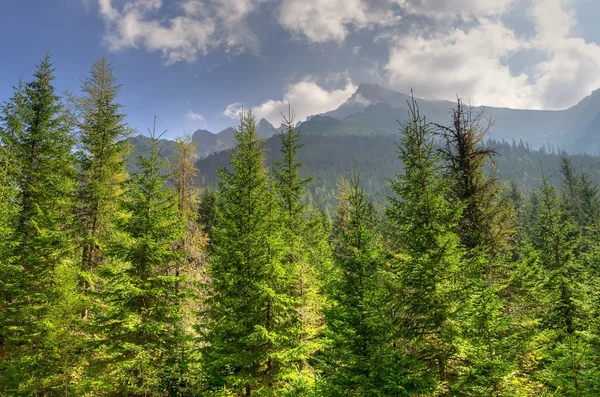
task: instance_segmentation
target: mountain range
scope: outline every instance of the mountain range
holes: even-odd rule
[[[533,110],[475,106],[475,112],[482,111],[492,119],[494,124],[490,131],[489,137],[497,141],[526,141],[534,148],[545,146],[552,147],[572,153],[600,153],[600,90],[596,90],[577,104],[565,110]],[[393,91],[375,84],[360,84],[355,93],[337,109],[321,114],[312,116],[297,125],[298,130],[304,135],[341,136],[361,136],[396,135],[399,127],[398,122],[407,118],[409,95]],[[203,159],[215,153],[232,148],[235,144],[234,129],[230,127],[216,134],[207,130],[199,129],[192,134],[192,141],[196,147],[198,158]],[[450,123],[450,111],[456,104],[450,101],[417,99],[421,115],[431,122],[443,125]],[[258,134],[267,140],[282,128],[276,128],[263,118],[257,123]],[[129,138],[137,152],[144,152],[148,147],[142,135]],[[163,155],[169,159],[174,147],[173,141],[162,140]]]

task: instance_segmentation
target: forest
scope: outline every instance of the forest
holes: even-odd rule
[[[565,155],[556,157],[560,173],[549,175],[540,162],[539,180],[505,182],[494,170],[502,157],[489,140],[491,122],[458,100],[446,126],[428,124],[414,99],[409,103],[410,117],[399,124],[391,164],[395,167],[377,201],[364,188],[361,164],[349,165],[326,212],[311,197],[321,181],[308,175],[299,155],[306,141],[296,129],[293,110],[283,117],[284,130],[277,134],[279,154],[268,162],[264,141],[257,136],[253,113],[242,113],[235,135],[237,148],[227,153],[228,167],[218,168],[213,189],[201,184],[189,135],[177,139],[173,159],[167,162],[161,153],[155,119],[147,135],[149,151],[135,156],[126,140],[133,133],[118,97],[120,85],[105,57],[95,61],[81,83],[81,94],[59,95],[53,85],[54,69],[50,55],[41,59],[31,80],[18,82],[0,112],[0,396],[373,396],[515,396],[600,396],[600,198],[595,180]],[[517,152],[529,152],[523,145],[496,144]],[[132,154],[136,159],[135,171],[128,171],[126,164]]]

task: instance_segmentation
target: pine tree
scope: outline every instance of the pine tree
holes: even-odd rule
[[[257,136],[255,121],[251,113],[242,115],[240,126],[236,133],[237,150],[230,155],[231,171],[219,170],[219,203],[217,221],[213,229],[212,253],[209,263],[209,276],[210,280],[207,316],[207,334],[204,355],[208,384],[211,391],[228,395],[284,396],[293,389],[292,384],[298,373],[298,354],[294,349],[300,333],[300,321],[297,314],[299,301],[289,293],[298,283],[297,273],[284,263],[283,229],[280,211],[274,198],[274,190],[266,172],[261,140]]]
[[[72,379],[73,363],[76,359],[71,325],[75,317],[73,297],[72,228],[70,213],[75,185],[74,180],[75,168],[72,154],[73,140],[71,134],[71,126],[53,86],[54,70],[49,56],[45,56],[37,67],[33,80],[15,91],[14,99],[5,111],[3,141],[12,147],[12,157],[17,173],[13,183],[18,195],[14,201],[21,206],[15,215],[14,231],[8,256],[14,258],[10,263],[13,283],[2,332],[6,353],[0,362],[0,393],[7,395],[26,395],[48,393],[52,390],[59,390],[63,394],[68,393]]]
[[[106,58],[103,57],[93,62],[88,75],[82,81],[81,89],[84,95],[72,99],[78,131],[78,139],[79,147],[77,153],[79,171],[76,213],[81,235],[81,290],[85,295],[93,283],[95,270],[103,263],[104,253],[113,233],[111,221],[118,209],[116,204],[122,192],[122,186],[126,177],[125,164],[126,144],[125,139],[131,132],[125,121],[126,115],[120,112],[122,106],[116,102],[120,87]],[[82,313],[83,319],[88,316],[88,307]]]
[[[404,165],[404,172],[390,182],[394,196],[390,197],[386,213],[389,224],[393,228],[391,246],[396,249],[395,257],[390,266],[393,296],[390,300],[392,310],[395,314],[397,336],[409,355],[420,362],[422,369],[418,377],[431,386],[425,390],[440,396],[451,396],[457,370],[460,338],[459,315],[466,297],[461,291],[463,287],[461,276],[463,271],[460,267],[463,257],[458,235],[454,233],[461,218],[461,207],[446,200],[451,188],[449,179],[444,178],[430,127],[420,115],[414,99],[410,105],[410,120],[402,125],[402,137],[398,146],[401,159]]]
[[[149,139],[150,150],[148,157],[138,156],[138,173],[133,175],[125,195],[121,198],[119,203],[125,215],[115,220],[115,229],[118,234],[109,247],[107,253],[111,260],[100,271],[104,284],[99,296],[103,310],[94,317],[92,325],[98,341],[98,356],[91,368],[100,372],[91,372],[91,388],[115,395],[144,396],[180,395],[181,381],[179,375],[181,336],[182,303],[186,292],[180,287],[186,279],[182,276],[173,275],[173,267],[181,258],[181,252],[174,249],[174,244],[183,237],[184,227],[177,210],[177,200],[173,190],[166,187],[165,165],[161,160],[159,139],[152,129]]]

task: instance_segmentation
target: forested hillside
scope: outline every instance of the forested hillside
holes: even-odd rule
[[[600,395],[600,209],[598,157],[566,156],[488,140],[488,125],[459,100],[444,125],[429,125],[414,99],[409,99],[397,135],[385,137],[303,136],[290,109],[277,135],[264,143],[252,112],[242,113],[234,136],[236,148],[195,163],[195,145],[190,135],[175,140],[167,163],[154,120],[132,171],[128,171],[130,129],[119,98],[119,84],[105,58],[95,61],[82,81],[81,94],[61,97],[53,84],[55,70],[49,56],[44,57],[31,78],[16,84],[13,95],[2,104],[0,119],[0,396],[399,396],[590,397]]]
[[[361,176],[361,184],[364,190],[377,205],[384,205],[390,192],[389,180],[402,169],[402,164],[398,162],[398,148],[395,144],[397,137],[387,135],[369,136],[344,136],[302,135],[303,145],[299,150],[299,158],[305,165],[302,171],[303,177],[314,176],[314,181],[308,188],[309,198],[320,208],[331,214],[337,204],[337,189],[340,178],[348,179],[356,168]],[[561,181],[560,166],[562,156],[567,157],[576,170],[585,172],[594,184],[600,183],[600,157],[586,154],[562,154],[547,148],[531,149],[528,144],[521,142],[500,142],[492,140],[487,140],[482,144],[497,151],[492,164],[487,165],[487,171],[494,169],[500,182],[508,183],[513,182],[524,192],[528,193],[541,185],[543,174],[553,186],[559,186]],[[207,186],[216,186],[218,168],[228,167],[229,151],[214,154],[196,163],[203,184]],[[267,164],[281,160],[280,141],[276,136],[265,141]]]

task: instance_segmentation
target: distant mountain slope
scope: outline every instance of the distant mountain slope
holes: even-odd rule
[[[600,153],[600,90],[594,92],[576,105],[568,109],[559,111],[527,110],[478,106],[475,111],[484,111],[495,121],[490,135],[492,139],[512,141],[527,140],[535,147],[540,147],[544,144],[549,144],[571,152],[579,152]],[[335,110],[310,118],[299,127],[305,135],[328,135],[332,136],[351,135],[393,134],[399,129],[395,119],[403,119],[408,113],[407,102],[410,96],[371,84],[361,84],[353,95],[343,104]],[[421,113],[432,123],[447,124],[449,120],[449,113],[455,104],[448,101],[417,99]]]
[[[397,157],[397,147],[395,143],[400,137],[396,135],[363,135],[333,136],[311,135],[302,137],[302,141],[305,145],[299,151],[300,160],[306,164],[302,172],[304,177],[313,176],[315,181],[309,186],[311,198],[318,206],[331,212],[336,204],[336,191],[338,182],[341,177],[349,178],[355,165],[360,175],[361,185],[377,204],[384,205],[389,194],[388,180],[397,173],[402,172],[402,166]],[[559,153],[549,153],[546,149],[532,150],[523,145],[494,142],[489,142],[490,146],[496,148],[499,154],[495,160],[499,178],[506,181],[513,180],[525,191],[539,186],[543,167],[545,175],[555,184],[559,184],[561,177],[559,170],[560,158]],[[231,150],[214,154],[197,162],[203,185],[216,186],[217,168],[227,168]],[[570,156],[575,169],[587,171],[594,183],[600,183],[600,157],[582,154]],[[268,164],[281,159],[279,137],[272,137],[265,142]]]
[[[383,197],[387,185],[383,181],[393,175],[395,158],[393,141],[398,137],[399,122],[407,118],[409,96],[372,84],[361,84],[353,95],[343,104],[333,111],[310,117],[297,127],[307,144],[301,151],[304,160],[307,164],[307,172],[316,177],[316,183],[313,188],[315,198],[329,203],[339,176],[348,174],[352,169],[352,162],[356,160],[367,190],[379,197]],[[495,122],[488,137],[497,141],[516,142],[528,142],[531,148],[549,147],[574,153],[600,153],[600,89],[569,109],[557,111],[524,110],[490,107],[474,109],[486,111]],[[217,134],[204,130],[198,130],[193,134],[192,139],[197,148],[200,169],[208,182],[214,181],[216,166],[227,165],[227,150],[233,148],[235,143],[234,128],[228,128]],[[500,169],[503,176],[517,179],[523,186],[530,187],[534,182],[532,178],[539,170],[539,163],[532,163],[530,155],[517,159],[507,156],[510,160]],[[421,114],[430,122],[446,125],[450,123],[450,111],[456,104],[448,101],[417,99]],[[262,119],[257,126],[259,135],[267,139],[267,144],[277,159],[277,140],[272,139],[276,129],[266,120]],[[148,144],[139,136],[130,139],[137,153],[145,153]],[[164,140],[163,154],[167,159],[171,158],[174,147],[173,142]],[[521,164],[524,170],[529,170],[527,176],[517,170],[509,174],[507,170],[515,164]],[[586,162],[593,165],[590,169],[595,173],[600,167],[596,167],[597,158],[583,156]],[[130,161],[130,169],[135,169],[134,163]]]
[[[196,153],[199,159],[204,158],[215,153],[235,147],[235,129],[230,127],[220,132],[215,134],[207,130],[199,129],[192,134],[192,141],[196,148]],[[134,147],[130,161],[130,169],[134,169],[135,157],[139,154],[143,154],[148,152],[149,148],[146,138],[142,135],[138,135],[128,139],[128,142]],[[272,137],[275,133],[276,129],[265,119],[261,119],[257,124],[258,135],[266,139]],[[161,139],[160,142],[163,148],[161,154],[169,161],[172,157],[175,146],[173,140]]]

